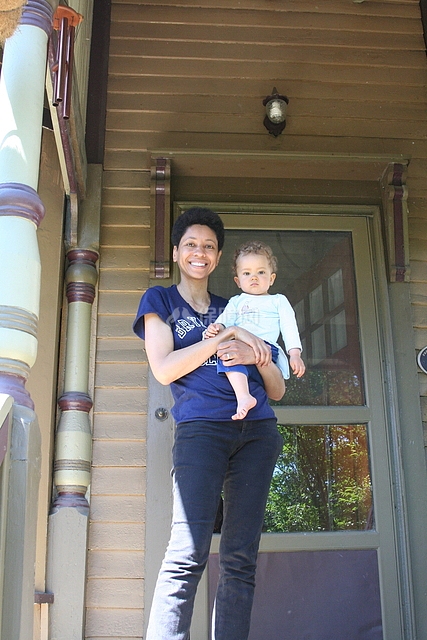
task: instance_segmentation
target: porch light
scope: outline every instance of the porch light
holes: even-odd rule
[[[270,134],[274,135],[276,137],[283,131],[286,125],[286,113],[289,100],[287,96],[279,94],[275,86],[271,95],[267,96],[262,102],[266,109],[266,115],[264,119],[264,125]]]

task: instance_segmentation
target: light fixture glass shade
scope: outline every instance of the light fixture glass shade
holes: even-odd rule
[[[269,101],[266,105],[266,112],[267,116],[271,122],[276,123],[281,123],[285,121],[286,117],[286,113],[287,105],[286,101],[275,97]]]

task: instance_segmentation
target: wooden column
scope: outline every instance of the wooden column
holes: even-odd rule
[[[90,396],[92,320],[98,274],[96,266],[98,258],[100,209],[102,182],[102,166],[89,165],[87,198],[81,203],[79,219],[79,246],[70,248],[67,254],[67,264],[65,280],[66,296],[68,305],[65,315],[65,345],[63,390],[58,402],[61,413],[56,434],[54,469],[54,487],[55,495],[49,519],[47,571],[47,590],[54,594],[54,602],[50,605],[49,618],[49,639],[72,640],[84,637],[86,570],[88,539],[89,507],[87,494],[90,483],[92,437],[90,412],[92,407],[92,400]]]
[[[77,507],[87,514],[89,506],[85,496],[90,482],[91,448],[91,430],[89,414],[93,404],[88,391],[92,305],[95,297],[95,285],[97,281],[96,263],[98,259],[98,253],[87,249],[74,249],[68,252],[68,267],[66,273],[66,292],[68,307],[64,391],[59,400],[61,415],[57,431],[54,470],[54,481],[58,495],[53,504],[53,511],[68,506]]]
[[[12,395],[18,404],[34,410],[34,405],[25,387],[29,372],[36,359],[37,351],[37,328],[38,324],[41,268],[36,233],[38,227],[44,215],[44,207],[36,191],[31,186],[13,182],[0,184],[0,272],[2,276],[0,282],[0,391]]]
[[[28,0],[24,8],[18,29],[5,43],[0,84],[0,366],[0,393],[10,394],[14,399],[11,439],[4,578],[7,587],[3,592],[2,638],[33,640],[34,578],[38,492],[41,456],[40,433],[34,405],[24,385],[37,356],[37,330],[39,310],[41,267],[37,239],[37,229],[44,215],[44,207],[36,191],[38,184],[48,38],[52,27],[53,6],[46,0]]]

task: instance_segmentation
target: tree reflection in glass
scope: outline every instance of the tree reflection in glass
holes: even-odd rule
[[[284,439],[284,445],[274,471],[265,517],[265,532],[327,531],[365,530],[374,528],[371,483],[366,425],[316,425],[312,426],[292,425],[278,425]]]

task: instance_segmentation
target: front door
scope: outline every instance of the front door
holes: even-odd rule
[[[210,283],[210,290],[228,297],[237,293],[230,269],[232,253],[237,246],[248,239],[259,239],[270,245],[279,262],[277,278],[271,292],[285,293],[295,309],[302,339],[307,372],[302,380],[289,379],[284,399],[274,407],[285,443],[273,477],[260,550],[250,640],[403,640],[402,604],[405,598],[399,579],[393,495],[392,455],[384,393],[381,344],[385,326],[377,303],[375,281],[382,274],[380,256],[374,256],[371,240],[376,209],[338,208],[302,210],[267,207],[242,207],[238,212],[230,206],[217,206],[227,229],[224,256]],[[214,536],[208,569],[199,589],[191,640],[207,640],[218,569],[218,536]]]

